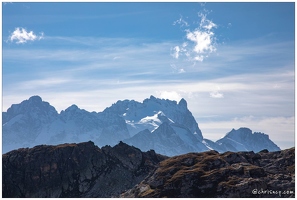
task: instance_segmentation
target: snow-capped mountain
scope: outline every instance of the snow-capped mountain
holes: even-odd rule
[[[160,126],[164,122],[180,124],[188,128],[198,139],[198,140],[202,140],[203,138],[202,134],[195,119],[187,107],[187,103],[183,98],[179,102],[162,99],[155,98],[154,96],[150,96],[150,98],[143,101],[143,103],[137,102],[133,100],[131,101],[128,100],[120,101],[105,109],[102,113],[113,113],[118,115],[124,118],[131,137],[143,130],[147,129],[152,132]]]
[[[107,108],[101,112],[89,112],[73,105],[58,113],[55,108],[48,103],[43,101],[39,96],[33,96],[19,104],[12,105],[7,111],[2,113],[3,119],[2,123],[3,147],[3,153],[22,147],[31,147],[41,144],[46,144],[77,143],[91,140],[100,147],[104,145],[116,145],[120,140],[137,147],[144,151],[153,149],[158,153],[171,156],[191,152],[199,152],[214,149],[220,152],[229,151],[233,151],[252,150],[256,151],[264,149],[273,150],[280,150],[265,134],[259,133],[255,133],[250,136],[251,131],[230,132],[222,139],[215,142],[203,138],[202,134],[194,117],[187,107],[187,103],[183,98],[179,102],[151,97],[141,102],[127,100],[119,101]],[[256,140],[262,141],[256,144]],[[274,144],[276,148],[271,148]]]
[[[277,145],[270,140],[268,135],[260,132],[254,132],[254,133],[248,128],[240,128],[237,130],[233,129],[222,138],[215,142],[220,146],[220,147],[226,151],[251,151],[258,152],[264,149],[263,148],[264,146],[266,150],[272,151],[279,151],[280,149]]]

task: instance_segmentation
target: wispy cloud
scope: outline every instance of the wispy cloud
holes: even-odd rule
[[[219,90],[220,89],[218,86],[217,90],[215,90],[211,92],[210,93],[210,97],[213,98],[224,98],[224,97],[223,93],[220,93]]]
[[[65,78],[59,77],[61,78],[55,77],[45,77],[47,78],[43,79],[30,80],[22,82],[21,85],[19,85],[20,88],[24,90],[28,90],[33,89],[33,90],[37,89],[38,90],[46,88],[61,87],[59,86],[64,85],[71,82],[73,80],[68,79],[64,77]]]
[[[179,46],[175,46],[173,49],[173,54],[172,54],[174,58],[178,59],[179,58],[180,48]]]
[[[21,28],[17,27],[18,28],[15,28],[14,32],[9,36],[8,41],[13,42],[15,41],[18,44],[26,43],[28,41],[33,41],[43,39],[44,35],[44,33],[40,33],[40,35],[35,35],[33,31],[29,31],[29,33],[25,28]]]
[[[187,40],[182,45],[176,46],[172,49],[173,51],[172,56],[177,59],[180,58],[181,55],[185,56],[188,60],[193,61],[198,61],[202,62],[209,54],[214,52],[216,51],[215,42],[216,44],[215,32],[212,30],[218,26],[212,21],[208,19],[207,18],[207,14],[201,12],[197,14],[200,19],[200,22],[198,28],[197,26],[194,30],[188,29],[188,28],[184,30],[186,34],[185,37]],[[180,19],[174,22],[174,25],[178,24],[182,27],[184,26],[188,27],[190,23],[186,22],[182,17]]]
[[[81,37],[75,37],[71,38],[63,37],[46,37],[46,42],[56,47],[52,49],[43,48],[43,46],[38,49],[8,49],[4,51],[4,57],[7,59],[14,59],[18,58],[18,60],[23,59],[32,60],[57,61],[76,61],[74,62],[83,61],[83,62],[90,61],[100,61],[105,60],[108,65],[108,60],[117,60],[117,58],[134,60],[138,59],[145,59],[153,57],[162,57],[166,59],[166,60],[173,59],[168,56],[169,53],[168,50],[172,44],[164,42],[162,43],[145,43],[136,39],[118,38],[103,38]],[[34,57],[30,56],[34,52]],[[146,60],[149,61],[150,59]]]
[[[179,24],[181,26],[179,27],[184,27],[184,26],[188,27],[189,26],[188,22],[184,20],[182,16],[179,17],[181,18],[173,22],[173,25],[175,25]]]
[[[129,99],[138,99],[147,98],[152,94],[162,98],[167,98],[177,100],[182,97],[187,99],[192,106],[193,112],[197,116],[209,114],[214,115],[219,115],[228,113],[231,115],[246,115],[250,113],[270,115],[281,114],[286,114],[294,105],[293,97],[294,89],[294,73],[281,73],[278,71],[263,75],[252,74],[246,75],[237,75],[223,78],[206,80],[205,81],[195,80],[158,79],[156,74],[136,74],[133,78],[129,77],[113,75],[111,70],[109,73],[102,73],[102,75],[92,76],[92,72],[84,77],[82,72],[78,73],[46,73],[36,79],[21,81],[17,83],[6,84],[3,92],[4,97],[9,94],[16,94],[27,93],[29,97],[32,93],[46,93],[51,94],[53,98],[62,97],[66,91],[84,94],[88,93],[92,94],[99,93],[103,94],[108,90],[112,96],[117,96],[118,99],[128,98]],[[213,93],[213,97],[221,98],[221,102],[209,99],[210,91]],[[4,105],[5,109],[11,104],[5,97]],[[109,100],[105,105],[108,106],[113,100]],[[67,105],[60,105],[60,107],[67,107]],[[147,76],[146,79],[139,77]],[[274,87],[277,83],[278,87]]]
[[[220,98],[222,103],[232,96],[232,98],[243,102],[240,98],[246,95],[245,101],[253,102],[253,95],[260,99],[274,97],[282,97],[281,93],[289,93],[294,85],[294,73],[287,73],[284,70],[292,69],[292,67],[286,67],[281,61],[283,56],[287,56],[288,54],[279,54],[279,49],[284,50],[288,49],[288,44],[273,44],[261,46],[245,45],[236,44],[236,47],[232,46],[226,47],[222,53],[210,62],[202,62],[199,68],[188,67],[182,63],[183,65],[172,64],[173,58],[170,56],[168,51],[173,43],[157,43],[151,44],[139,43],[132,40],[111,39],[107,40],[100,38],[73,38],[66,46],[72,48],[43,49],[23,49],[15,48],[4,49],[3,54],[5,69],[7,69],[11,66],[11,62],[18,62],[21,70],[25,67],[28,73],[26,77],[19,73],[12,78],[8,75],[3,76],[3,89],[4,95],[13,90],[15,94],[19,94],[18,89],[22,88],[29,92],[21,86],[32,87],[37,87],[33,91],[42,91],[39,86],[53,87],[57,90],[56,86],[62,88],[67,84],[67,89],[70,88],[70,83],[80,87],[72,87],[79,93],[79,88],[91,88],[92,89],[106,87],[111,88],[115,86],[111,81],[118,80],[123,83],[130,79],[131,84],[121,84],[125,88],[131,87],[131,90],[141,85],[145,89],[141,92],[143,97],[156,93],[156,91],[176,91],[183,97],[195,96],[196,99],[202,96],[209,101],[209,97]],[[246,63],[243,55],[252,56],[257,56],[258,60],[263,54],[279,61],[275,68],[271,68],[276,62],[266,61],[265,66],[270,66],[269,70],[271,73],[263,72],[263,68],[256,66],[262,66],[253,63],[255,59],[249,59]],[[91,48],[73,48],[69,45],[78,41],[88,41],[89,46],[93,40],[98,42]],[[13,79],[17,79],[19,85],[14,85]],[[239,74],[233,73],[239,70],[245,73]],[[5,105],[9,106],[10,102],[5,99]],[[67,80],[65,81],[65,77],[60,76],[67,74]],[[246,73],[246,69],[255,69]],[[217,111],[220,112],[225,112],[224,108]],[[48,83],[48,86],[38,83]],[[207,71],[200,71],[204,67]],[[221,74],[218,79],[216,74]],[[186,46],[186,44],[182,44],[181,47]],[[220,88],[215,90],[219,84]],[[134,98],[127,95],[129,99]],[[261,104],[259,101],[254,104]],[[156,89],[158,83],[160,87]]]

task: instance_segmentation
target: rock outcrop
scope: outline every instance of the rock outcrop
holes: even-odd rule
[[[179,197],[186,198],[197,197],[195,198],[204,197],[219,198],[234,197],[238,198],[247,197],[253,198],[258,197],[295,197],[295,148],[275,152],[262,151],[258,153],[250,152],[238,152],[236,153],[228,152],[221,154],[215,151],[211,151],[202,153],[191,153],[179,156],[172,157],[161,162],[157,170],[138,185],[121,195],[121,197],[159,197],[157,198],[166,197],[175,198]]]
[[[12,151],[2,155],[3,168],[2,175],[3,180],[2,185],[2,189],[3,197],[15,198],[18,197],[36,197],[40,198],[49,197],[55,198],[60,197],[111,197],[116,196],[140,182],[150,173],[155,170],[158,163],[167,157],[159,155],[152,151],[142,152],[138,149],[127,145],[121,142],[117,145],[113,147],[107,146],[100,148],[95,146],[93,142],[86,142],[77,144],[64,144],[55,146],[45,145],[40,145],[33,148],[24,148]]]

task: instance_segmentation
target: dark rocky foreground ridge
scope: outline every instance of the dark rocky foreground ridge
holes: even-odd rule
[[[142,152],[138,149],[121,142],[113,147],[107,146],[100,148],[95,146],[93,142],[85,142],[77,144],[66,144],[54,146],[46,145],[40,145],[33,148],[25,148],[12,151],[2,155],[3,169],[2,174],[3,178],[2,187],[3,197],[130,197],[250,197],[295,197],[295,148],[274,152],[262,151],[258,153],[250,152],[228,152],[220,154],[215,151],[211,151],[200,153],[190,153],[169,158],[155,153],[154,151]]]
[[[77,144],[65,144],[54,146],[46,145],[42,145],[31,148],[25,148],[12,151],[2,155],[3,167],[2,175],[3,179],[2,187],[3,197],[38,197],[40,198],[49,197],[110,197],[117,196],[124,191],[131,188],[140,182],[151,172],[156,169],[158,163],[167,157],[155,153],[154,151],[142,152],[138,149],[127,145],[121,142],[117,145],[113,147],[107,146],[100,148],[95,146],[93,142],[86,142]]]
[[[251,198],[260,197],[295,197],[295,148],[285,150],[276,152],[263,151],[258,153],[250,152],[238,152],[236,153],[228,152],[221,154],[215,151],[211,151],[202,153],[189,153],[184,155],[172,157],[161,162],[157,170],[143,181],[130,190],[121,195],[121,197],[168,197],[172,198],[179,197],[187,198],[196,197],[224,198],[229,197],[234,197],[238,198],[247,197]]]

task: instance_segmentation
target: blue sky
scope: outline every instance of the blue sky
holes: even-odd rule
[[[175,100],[186,99],[190,110],[196,119],[205,138],[216,140],[223,136],[233,128],[248,127],[257,132],[265,132],[280,148],[288,148],[294,146],[295,116],[295,3],[194,3],[152,3],[20,3],[2,3],[2,65],[3,111],[7,110],[11,104],[18,103],[34,95],[40,95],[44,101],[50,102],[59,112],[74,104],[88,111],[101,111],[118,100],[133,99],[141,102],[150,95]]]

